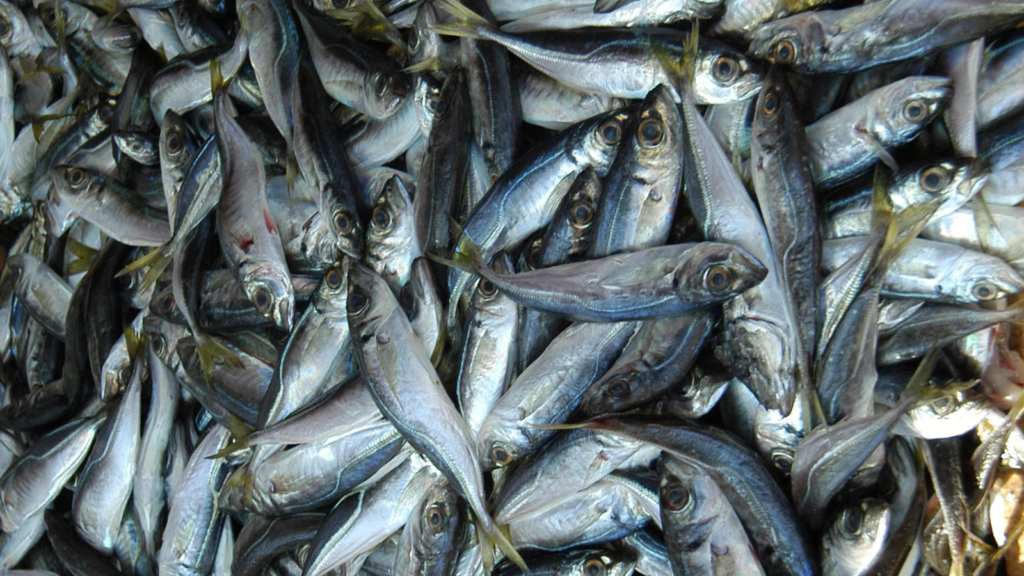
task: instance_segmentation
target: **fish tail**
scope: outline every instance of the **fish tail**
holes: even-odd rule
[[[451,23],[439,23],[432,26],[433,30],[440,34],[452,36],[483,39],[486,32],[493,30],[493,25],[484,18],[457,0],[439,0],[440,8],[447,12],[458,21]]]
[[[206,383],[210,386],[213,367],[215,359],[220,359],[239,367],[243,366],[236,353],[225,346],[214,338],[206,335],[195,338],[196,350]]]
[[[140,286],[143,290],[147,289],[157,281],[172,261],[171,255],[167,255],[154,262],[153,264],[143,277]]]
[[[491,522],[490,530],[478,519],[476,526],[482,557],[486,574],[491,574],[494,563],[493,546],[497,546],[504,556],[515,564],[526,573],[531,572],[522,557],[505,534]]]

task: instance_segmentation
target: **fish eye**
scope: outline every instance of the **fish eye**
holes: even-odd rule
[[[133,140],[129,145],[133,152],[137,153],[141,153],[143,150],[143,146],[141,142],[137,140]]]
[[[342,284],[343,279],[340,271],[336,268],[331,268],[325,276],[325,281],[327,285],[331,290],[335,290],[339,288]]]
[[[583,569],[584,576],[605,576],[607,571],[605,563],[599,558],[589,558],[584,564]]]
[[[619,376],[607,385],[606,390],[608,394],[614,398],[620,399],[628,397],[630,393],[629,379],[624,376]]]
[[[717,265],[710,268],[705,275],[705,286],[713,293],[718,294],[727,290],[731,284],[732,280],[732,275],[729,269],[722,265]]]
[[[656,146],[662,142],[664,135],[662,124],[658,119],[650,118],[643,121],[638,128],[638,138],[642,146],[651,147]]]
[[[69,168],[66,172],[66,179],[68,183],[72,188],[77,189],[81,187],[86,181],[86,176],[84,170],[77,168]]]
[[[954,401],[948,397],[941,397],[930,404],[932,411],[939,416],[945,416],[951,413],[956,406]]]
[[[990,282],[982,281],[974,285],[972,289],[972,294],[978,301],[987,301],[995,299],[998,294],[998,290]]]
[[[399,301],[404,310],[408,312],[412,311],[415,307],[415,300],[411,281],[401,289],[399,295]]]
[[[733,58],[726,56],[720,56],[714,62],[712,66],[712,75],[720,84],[727,84],[732,82],[737,76],[739,72],[739,67],[737,62]]]
[[[135,278],[133,274],[126,274],[117,279],[123,290],[130,290],[134,287],[136,283]]]
[[[492,296],[497,293],[497,288],[494,283],[487,279],[481,279],[478,286],[478,289],[482,296],[488,297]]]
[[[106,124],[109,124],[112,120],[114,115],[114,111],[112,106],[108,105],[103,105],[99,110],[99,116],[100,120]]]
[[[863,520],[863,515],[860,507],[852,507],[843,512],[842,524],[845,531],[849,534],[856,534],[861,528]]]
[[[490,456],[495,465],[499,467],[505,466],[511,463],[515,459],[510,451],[499,445],[495,445],[490,450]]]
[[[915,99],[908,102],[903,109],[903,115],[905,119],[913,123],[919,123],[925,120],[928,114],[928,107],[921,99]]]
[[[420,34],[418,29],[414,27],[410,36],[408,44],[409,49],[412,53],[416,53],[419,51],[420,43]]]
[[[161,356],[164,354],[166,346],[166,341],[163,335],[158,334],[151,340],[153,351],[157,356]]]
[[[792,41],[787,39],[777,43],[772,51],[772,59],[777,63],[786,65],[791,64],[796,60],[796,47]]]
[[[173,133],[168,136],[167,143],[167,151],[172,154],[176,154],[181,151],[183,146],[181,137],[177,133]]]
[[[6,19],[0,18],[0,38],[7,40],[11,34],[12,28],[9,23]]]
[[[120,368],[117,374],[117,382],[119,387],[123,388],[127,386],[131,379],[132,375],[132,367],[130,363],[126,364]]]
[[[762,107],[762,113],[768,116],[773,116],[779,109],[779,100],[778,95],[774,90],[770,90],[765,95]]]
[[[780,470],[787,472],[791,469],[793,458],[791,454],[787,451],[779,450],[774,450],[771,455],[771,461],[774,466]]]
[[[572,219],[572,223],[580,227],[588,225],[592,222],[594,215],[594,211],[593,207],[589,201],[585,199],[576,202],[570,209],[570,214]]]
[[[689,503],[691,499],[690,494],[684,487],[679,484],[669,484],[661,489],[661,502],[663,507],[669,510],[676,511],[684,509]]]
[[[342,210],[339,210],[334,213],[332,221],[336,230],[339,235],[348,235],[354,230],[354,221],[346,211]]]
[[[175,302],[173,294],[169,294],[161,300],[159,305],[159,309],[161,313],[165,314],[170,314],[173,310],[175,306]]]
[[[350,314],[357,315],[361,314],[367,310],[369,306],[369,299],[365,292],[361,288],[355,287],[350,290],[347,301],[347,310]]]
[[[272,297],[269,290],[264,286],[257,287],[252,296],[251,300],[256,310],[262,314],[265,314],[270,311],[272,303]]]
[[[378,205],[374,210],[372,214],[372,220],[374,225],[382,229],[388,229],[392,222],[392,217],[386,208],[382,205]]]
[[[442,506],[438,505],[433,505],[427,509],[425,516],[430,527],[437,529],[441,527],[447,520],[447,516]]]
[[[601,138],[605,143],[605,144],[612,145],[618,144],[621,139],[622,133],[622,126],[616,119],[610,119],[602,124],[599,128],[598,131]]]
[[[921,171],[919,178],[919,185],[926,191],[932,193],[936,193],[942,190],[948,185],[950,177],[948,172],[939,166],[933,166]]]
[[[373,88],[378,97],[383,97],[393,84],[394,80],[391,75],[383,72],[377,72],[373,77]]]
[[[527,264],[533,269],[537,269],[541,267],[544,246],[542,242],[536,242],[531,248],[527,257]]]
[[[45,20],[48,25],[53,26],[56,24],[56,7],[47,6],[43,12],[43,16]]]

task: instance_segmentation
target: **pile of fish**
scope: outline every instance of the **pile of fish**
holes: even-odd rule
[[[1024,1],[1010,0],[0,0],[0,475],[0,573],[87,576],[392,576],[977,575],[1024,575],[1024,333],[1024,100]]]

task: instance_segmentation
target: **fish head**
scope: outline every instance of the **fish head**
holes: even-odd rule
[[[963,302],[988,302],[998,300],[1024,291],[1024,279],[1012,268],[1001,261],[993,259],[992,261],[969,263],[957,283],[956,290],[956,300]]]
[[[178,166],[187,161],[191,155],[192,148],[189,144],[188,128],[183,118],[172,110],[167,110],[162,121],[159,142],[161,157],[171,166]]]
[[[661,164],[670,163],[678,166],[682,135],[682,119],[678,106],[673,99],[672,91],[662,83],[650,91],[637,112],[637,116],[630,126],[636,131],[628,136],[630,146],[634,149],[633,153],[639,162],[646,164]]]
[[[940,215],[948,213],[968,200],[972,189],[969,179],[969,167],[967,163],[959,160],[947,159],[912,167],[900,171],[890,192],[894,208],[898,213],[914,205],[922,205],[929,202],[941,202]]]
[[[380,245],[384,243],[385,239],[399,236],[404,230],[407,235],[413,232],[410,225],[412,218],[412,202],[405,184],[399,176],[395,175],[387,180],[371,214],[367,232],[368,243],[372,245]],[[389,258],[389,253],[375,255],[383,260]]]
[[[785,474],[789,474],[793,464],[794,456],[797,446],[802,438],[806,435],[806,429],[804,425],[804,403],[798,398],[788,416],[777,409],[767,409],[762,406],[758,406],[754,422],[755,441],[758,449],[771,463],[774,468]]]
[[[762,24],[748,34],[749,45],[747,53],[754,58],[785,66],[798,66],[822,58],[826,43],[826,28],[814,12],[799,14],[795,16]]]
[[[0,2],[0,43],[5,49],[6,53],[9,58],[28,56],[33,47],[37,47],[38,43],[32,33],[30,25],[27,19],[16,5],[4,0]]]
[[[762,66],[742,53],[718,42],[704,42],[698,54],[695,73],[691,81],[693,90],[699,101],[710,104],[719,104],[744,100],[756,93],[761,88],[763,73]]]
[[[659,478],[658,490],[663,523],[667,531],[686,534],[685,542],[677,542],[688,550],[694,550],[708,544],[725,510],[722,505],[722,494],[708,474],[697,467],[663,452],[658,464]]]
[[[346,309],[350,328],[355,342],[359,343],[368,341],[373,338],[378,326],[397,310],[401,313],[398,303],[385,280],[371,269],[359,263],[352,262],[348,272]]]
[[[431,2],[422,2],[417,10],[409,36],[408,45],[410,55],[413,62],[423,62],[439,55],[441,44],[440,34],[433,30],[434,25],[442,21],[437,6]]]
[[[890,505],[879,498],[867,498],[840,511],[833,520],[822,539],[822,560],[826,573],[851,573],[866,566],[870,566],[873,560],[881,551],[888,535],[892,513]]]
[[[972,389],[963,389],[940,397],[927,404],[913,408],[901,419],[900,426],[909,430],[913,436],[931,439],[946,438],[966,434],[976,428],[988,416],[991,406],[982,393]]]
[[[338,313],[345,314],[347,301],[348,289],[347,283],[349,266],[351,261],[348,257],[342,257],[339,264],[327,270],[313,297],[313,304],[317,310],[323,313]]]
[[[248,298],[259,313],[274,323],[278,328],[290,331],[293,325],[295,305],[294,292],[289,272],[284,264],[272,259],[266,260],[255,260],[243,263],[241,269],[242,283]]]
[[[436,549],[436,544],[443,543],[445,539],[456,531],[462,514],[461,500],[457,491],[443,476],[428,491],[421,504],[418,513],[416,534],[424,549]]]
[[[528,439],[519,427],[517,422],[509,422],[494,411],[485,421],[477,435],[477,451],[481,464],[482,470],[488,471],[507,466],[523,456],[523,446],[528,443]]]
[[[567,556],[566,561],[569,565],[557,572],[574,576],[627,576],[633,572],[637,560],[629,551],[583,551],[583,554]]]
[[[410,89],[409,80],[407,76],[401,73],[384,70],[377,70],[369,73],[364,84],[364,92],[363,99],[370,115],[376,118],[387,118],[396,112],[405,101]]]
[[[341,199],[346,198],[352,199],[352,191],[340,184],[334,182],[325,184],[321,197],[324,201],[323,209],[327,218],[328,226],[335,240],[336,247],[339,252],[356,258],[361,257],[363,252],[363,228],[357,215],[349,208],[349,204]]]
[[[440,82],[427,75],[421,75],[416,81],[414,96],[417,118],[420,125],[421,134],[428,138],[439,100],[442,86]],[[415,29],[411,36],[410,41],[416,38]],[[421,9],[429,5],[425,3],[421,5]]]
[[[792,141],[792,136],[785,133],[790,126],[799,125],[800,121],[796,113],[794,96],[788,82],[784,67],[772,66],[766,74],[759,94],[757,98],[751,130],[751,139],[757,142],[765,154],[770,153]]]
[[[898,81],[880,89],[885,91],[880,100],[877,109],[880,126],[870,131],[886,130],[890,133],[889,140],[905,141],[929,124],[942,113],[952,97],[952,83],[948,78],[933,76],[917,76]]]
[[[580,408],[583,413],[591,416],[616,412],[631,405],[630,400],[633,391],[644,379],[650,375],[650,371],[643,361],[635,361],[622,366],[615,366],[590,387],[585,395]]]
[[[686,300],[715,301],[724,300],[741,293],[758,284],[767,276],[768,269],[745,250],[731,244],[712,242],[701,242],[685,252],[672,272],[673,289],[680,298]]]
[[[576,148],[574,155],[580,165],[591,165],[599,176],[606,175],[618,150],[619,145],[623,138],[633,110],[629,107],[609,112],[577,125],[577,129],[582,131],[579,138],[572,139]]]

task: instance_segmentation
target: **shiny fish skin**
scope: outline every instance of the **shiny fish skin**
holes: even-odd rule
[[[1024,494],[1022,303],[1024,284],[1024,8],[1018,0],[124,0],[0,0],[0,572],[24,576],[527,576],[996,576],[1017,576],[1024,564],[1013,501]]]
[[[937,3],[920,0],[882,0],[865,5],[844,9],[807,12],[766,24],[750,34],[750,54],[791,66],[797,71],[810,74],[851,72],[877,64],[906,59],[936,51],[1011,27],[1018,21],[1024,12],[1019,3],[1006,0],[997,0],[980,6],[967,0],[949,0]],[[779,54],[778,46],[789,47]]]

